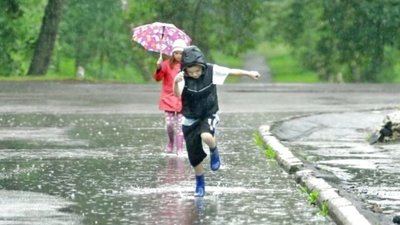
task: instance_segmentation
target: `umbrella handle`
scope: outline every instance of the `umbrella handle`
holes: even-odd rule
[[[163,38],[164,38],[165,26],[162,26],[162,31],[160,41],[160,54],[159,58],[162,59],[162,55],[161,46]]]

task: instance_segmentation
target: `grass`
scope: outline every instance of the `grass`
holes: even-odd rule
[[[317,205],[318,198],[319,196],[319,192],[310,190],[305,186],[300,186],[300,191],[307,194],[307,201],[308,201],[310,205]],[[324,201],[320,204],[319,209],[319,214],[323,216],[327,216],[329,213],[329,209],[328,205],[326,201]]]
[[[267,63],[271,70],[273,82],[284,83],[312,83],[319,82],[317,74],[304,68],[295,58],[288,47],[282,44],[272,44],[268,42],[262,42],[257,47],[258,51],[266,57]],[[116,82],[127,83],[145,83],[139,71],[133,70],[135,69],[106,67],[100,72],[92,68],[92,72],[103,75],[90,76],[89,72],[91,68],[87,68],[85,81]],[[18,81],[31,80],[76,80],[75,75],[75,68],[73,62],[70,60],[64,60],[58,63],[58,67],[57,71],[62,71],[64,73],[56,72],[54,67],[49,69],[48,75],[44,76],[0,76],[0,80],[14,80]],[[234,68],[241,68],[243,64],[242,58],[224,54],[218,51],[211,51],[210,54],[212,56],[213,62],[219,65]],[[233,76],[229,76],[226,81],[228,83],[239,83],[240,77]]]
[[[139,75],[140,73],[136,70],[124,68],[118,68],[114,69],[110,68],[105,68],[104,73],[101,78],[91,75],[90,72],[86,71],[84,80],[77,79],[73,72],[69,69],[65,68],[63,73],[58,73],[51,70],[45,75],[32,76],[24,75],[0,76],[0,81],[78,81],[82,82],[105,83],[137,83],[141,84],[146,82],[143,77]]]
[[[83,80],[76,79],[75,77],[61,76],[54,75],[36,76],[29,76],[25,75],[27,76],[13,76],[1,77],[0,75],[0,81],[19,81],[23,82],[24,81],[72,81],[83,82],[102,83],[124,83],[123,81],[111,80],[100,80],[87,77]]]
[[[315,191],[312,191],[308,193],[308,200],[309,204],[314,205],[316,205],[319,195],[319,193]]]
[[[314,72],[302,66],[298,59],[292,55],[292,49],[288,46],[281,43],[261,42],[257,47],[258,51],[266,57],[267,64],[270,68],[272,75],[273,82],[284,83],[313,83],[320,82],[318,75]],[[400,63],[397,59],[394,64],[393,71],[390,71],[391,75],[390,81],[385,81],[385,78],[381,78],[383,82],[396,83],[400,83]],[[397,54],[396,56],[391,57],[398,58]]]
[[[320,81],[317,74],[304,68],[300,64],[292,55],[289,48],[282,44],[261,43],[257,48],[267,59],[267,65],[271,68],[273,82],[284,83],[315,83]],[[240,58],[227,55],[221,53],[217,51],[212,51],[211,54],[216,64],[233,68],[241,68],[243,63],[243,62]],[[238,77],[229,76],[227,79],[227,83],[233,83],[237,82],[241,79]]]
[[[258,46],[259,51],[265,56],[267,60],[267,64],[270,68],[272,75],[273,82],[286,83],[315,83],[320,81],[317,74],[305,68],[298,61],[291,52],[290,48],[282,44],[275,44],[264,42]]]
[[[254,135],[254,140],[257,146],[264,150],[265,156],[269,159],[275,159],[276,157],[276,152],[269,146],[265,143],[260,133],[258,132],[257,131]]]
[[[396,76],[395,77],[393,81],[393,83],[400,83],[400,63],[398,62],[397,61],[394,67],[394,73],[398,75]]]
[[[218,51],[211,51],[212,58],[213,58],[216,64],[223,66],[234,68],[239,68],[242,66],[242,62],[240,58],[229,55],[224,54]]]
[[[105,65],[101,71],[88,65],[85,72],[85,77],[83,81],[91,82],[112,83],[137,83],[141,84],[146,83],[140,71],[134,68],[130,68],[106,66]],[[0,76],[0,81],[79,81],[75,76],[75,65],[73,60],[63,59],[64,60],[57,63],[57,69],[54,65],[49,68],[47,75],[36,76],[18,75]],[[232,68],[240,68],[242,64],[241,58],[226,55],[218,51],[214,51],[210,53],[216,64]],[[240,77],[233,76],[229,76],[226,81],[228,83],[237,83],[240,79]]]
[[[61,81],[70,80],[74,80],[74,78],[70,77],[65,77],[54,75],[36,76],[30,76],[24,75],[26,76],[0,76],[0,81]]]
[[[324,216],[328,216],[329,212],[329,209],[327,204],[326,201],[323,201],[320,207],[320,215]]]

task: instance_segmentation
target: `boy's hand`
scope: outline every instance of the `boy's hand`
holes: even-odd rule
[[[182,71],[178,73],[175,78],[175,83],[178,83],[182,81],[183,80],[184,72]]]
[[[249,71],[249,75],[248,73],[249,77],[250,77],[255,80],[258,80],[260,77],[261,76],[258,71]]]

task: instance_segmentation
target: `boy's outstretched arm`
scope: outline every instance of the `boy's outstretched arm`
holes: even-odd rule
[[[229,75],[240,76],[247,76],[255,80],[259,79],[261,75],[260,75],[258,71],[251,71],[239,69],[230,69]]]
[[[183,89],[183,81],[184,83],[183,76],[184,72],[182,71],[180,72],[176,75],[176,76],[174,80],[173,87],[173,89],[174,95],[178,97],[181,96]]]

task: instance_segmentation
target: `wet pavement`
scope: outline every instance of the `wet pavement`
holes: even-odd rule
[[[221,149],[222,169],[215,173],[206,168],[206,197],[200,202],[193,197],[194,177],[186,158],[167,155],[162,151],[165,140],[162,114],[157,108],[159,85],[136,85],[41,82],[0,82],[0,189],[0,204],[12,206],[13,213],[0,214],[0,224],[35,224],[29,222],[37,220],[37,213],[30,205],[43,195],[47,218],[43,219],[42,224],[90,224],[334,224],[330,219],[319,215],[319,210],[309,205],[307,197],[289,175],[281,169],[275,161],[266,159],[264,154],[255,144],[253,137],[259,126],[292,117],[327,112],[348,112],[393,107],[400,104],[400,99],[392,97],[400,92],[400,88],[393,85],[301,85],[255,84],[227,85],[220,88],[221,123],[218,136]]]
[[[392,218],[400,213],[400,185],[398,181],[400,170],[400,157],[398,153],[400,143],[390,142],[370,145],[368,140],[370,135],[377,129],[379,129],[385,116],[393,110],[368,111],[341,113],[332,113],[308,116],[289,120],[275,124],[273,133],[285,143],[298,158],[315,168],[318,174],[323,177],[353,200],[370,220],[380,224],[392,224]]]
[[[21,224],[26,220],[28,225],[42,217],[34,207],[40,207],[42,213],[49,216],[36,224],[77,224],[77,219],[82,224],[264,224],[290,224],[307,222],[309,224],[330,224],[329,219],[318,215],[318,209],[308,205],[307,197],[274,161],[266,159],[263,152],[254,144],[253,137],[255,130],[251,124],[247,124],[245,115],[237,114],[222,116],[223,120],[219,134],[221,153],[223,164],[220,171],[213,173],[207,168],[206,183],[207,196],[201,202],[193,197],[194,187],[194,177],[186,157],[164,154],[162,148],[164,141],[163,121],[160,114],[144,115],[95,115],[9,114],[2,114],[0,140],[1,183],[0,202],[8,207],[6,213],[0,213],[0,224]],[[54,200],[55,197],[63,201]]]

